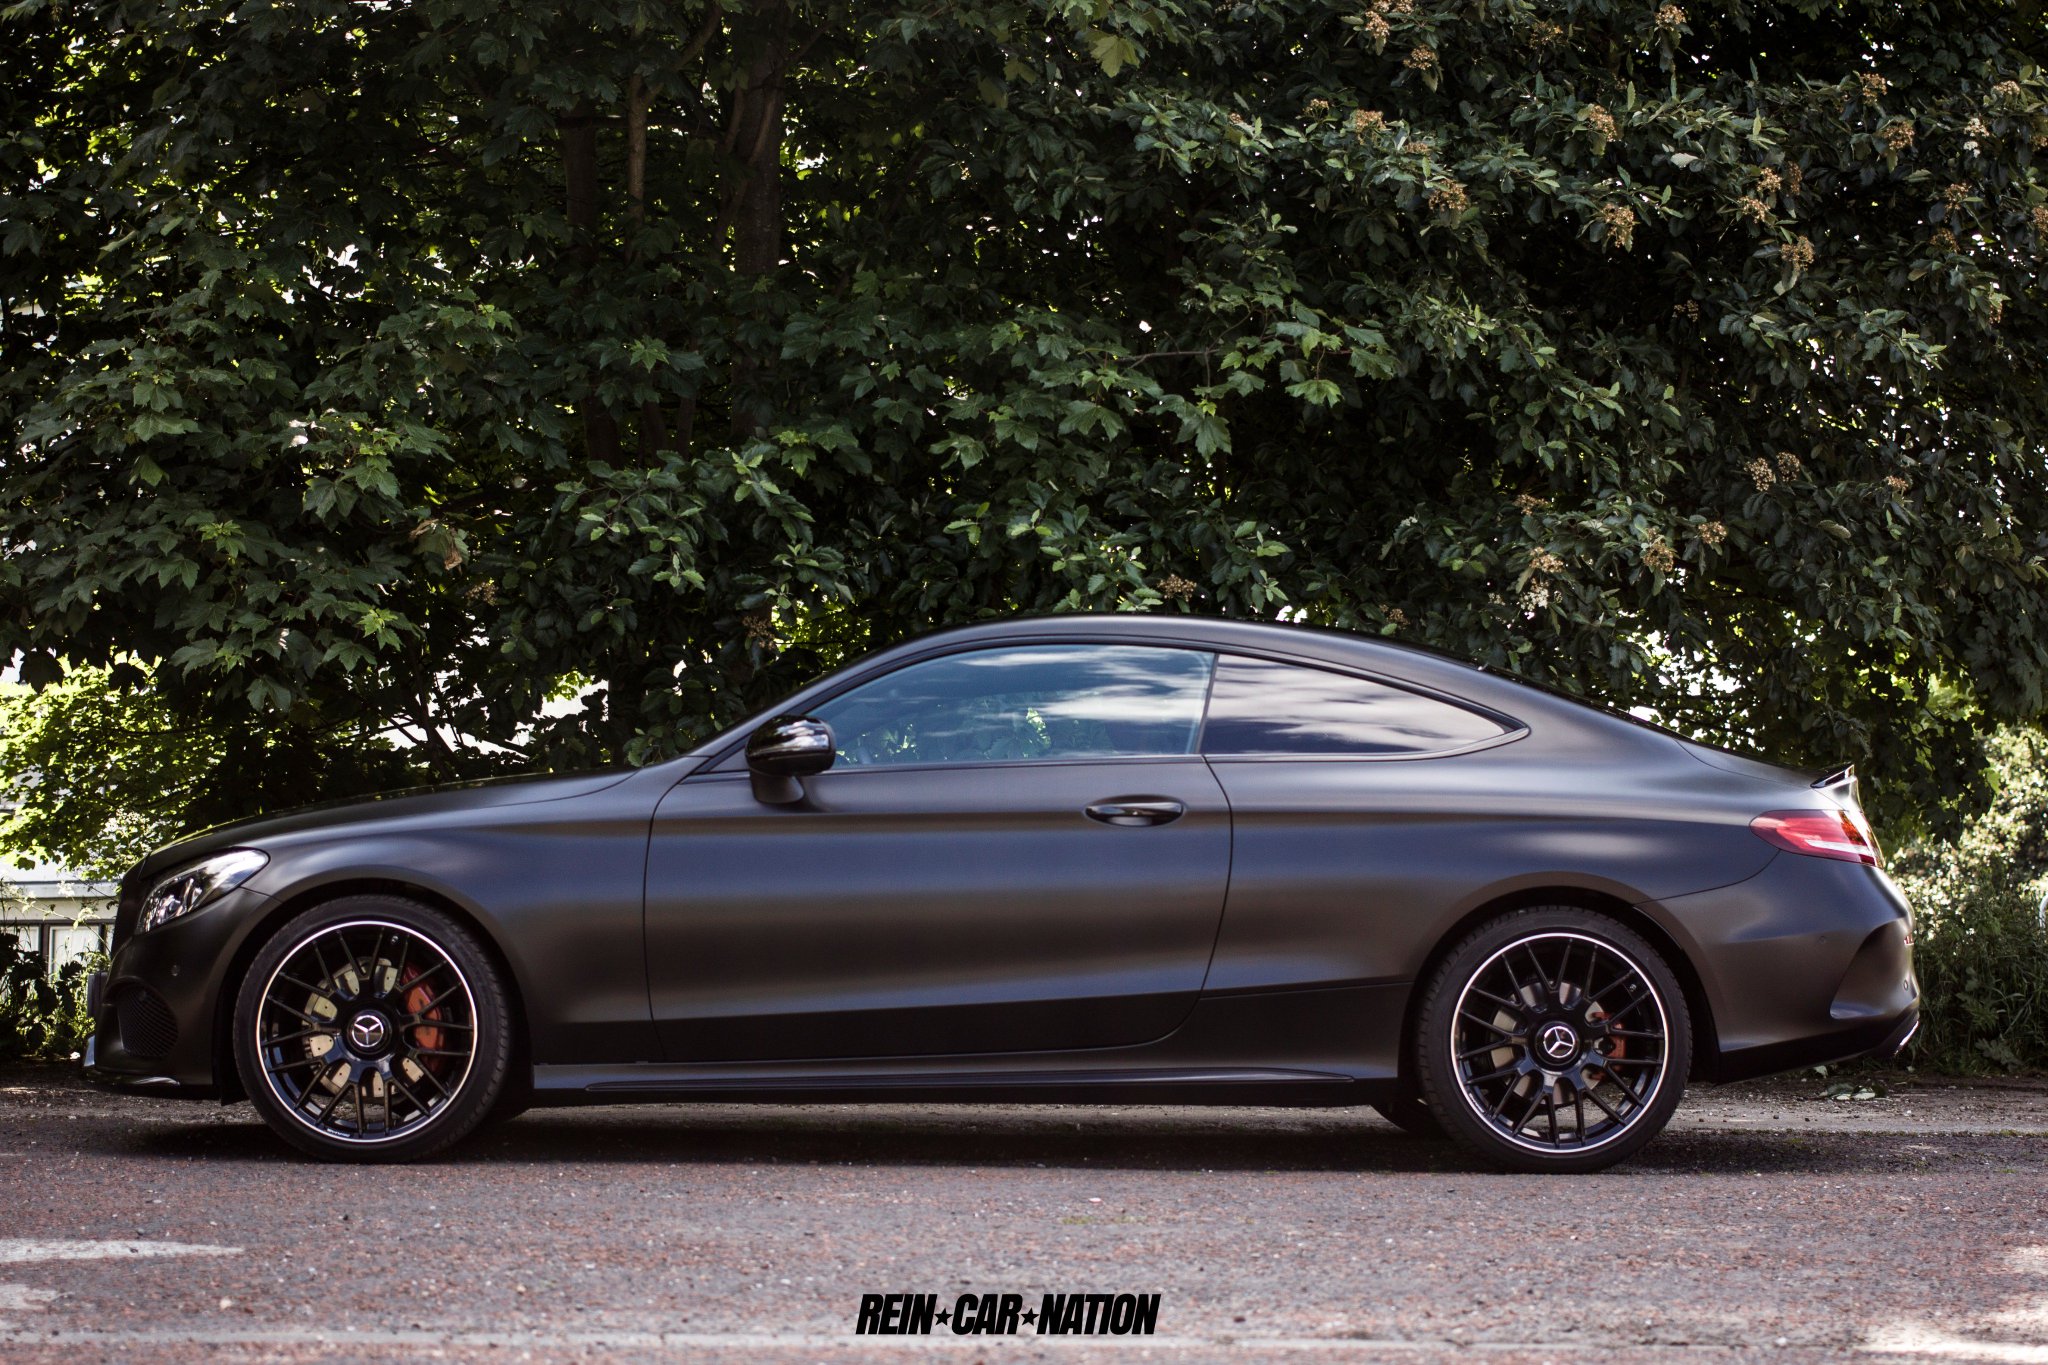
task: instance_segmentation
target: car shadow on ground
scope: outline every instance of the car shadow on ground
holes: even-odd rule
[[[948,1115],[920,1107],[843,1109],[649,1108],[540,1111],[476,1134],[437,1160],[463,1166],[554,1164],[694,1164],[1177,1170],[1215,1172],[1489,1173],[1449,1141],[1411,1138],[1361,1113],[1330,1111],[1251,1118],[1236,1110],[1190,1110],[1138,1116],[1100,1109],[964,1111]],[[1926,1169],[1931,1161],[1976,1160],[2031,1167],[2048,1164],[2037,1138],[1994,1135],[1941,1135],[1939,1151],[1905,1134],[1691,1131],[1666,1133],[1617,1169],[1622,1172],[1859,1173]],[[68,1126],[67,1145],[81,1153],[221,1161],[288,1162],[297,1158],[244,1108],[204,1122],[91,1120]]]

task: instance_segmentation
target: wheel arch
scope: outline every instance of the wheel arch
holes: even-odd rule
[[[471,931],[491,959],[505,987],[513,1025],[511,1077],[530,1085],[532,1051],[521,984],[508,954],[481,918],[457,901],[424,885],[388,878],[362,877],[323,882],[276,900],[243,938],[222,978],[216,1005],[212,1044],[214,1073],[222,1104],[246,1099],[234,1057],[233,1024],[236,1003],[243,983],[257,954],[289,923],[303,913],[332,901],[355,895],[387,895],[415,901],[445,913]]]
[[[1688,1060],[1691,1077],[1710,1080],[1719,1059],[1719,1046],[1710,1001],[1692,958],[1662,924],[1637,906],[1609,892],[1583,886],[1551,885],[1524,888],[1486,900],[1456,920],[1438,937],[1417,973],[1403,1017],[1398,1063],[1403,1085],[1416,1085],[1414,1054],[1415,1031],[1425,986],[1454,948],[1479,927],[1514,911],[1539,906],[1569,906],[1605,916],[1641,935],[1662,955],[1679,982],[1692,1024],[1692,1055]]]

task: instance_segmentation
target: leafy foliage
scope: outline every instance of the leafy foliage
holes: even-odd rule
[[[1953,842],[1928,842],[1903,848],[1891,869],[1916,910],[1916,967],[1923,990],[1922,1030],[1911,1054],[1917,1066],[1951,1072],[2048,1068],[2048,923],[2044,923],[2042,896],[2048,882],[2048,740],[2039,731],[2007,731],[1992,745],[1999,780],[1992,808]]]
[[[28,1057],[63,1059],[80,1050],[94,1028],[85,1008],[86,974],[105,965],[97,953],[66,963],[53,978],[44,972],[39,956],[10,937],[0,937],[0,1060]]]
[[[25,0],[6,9],[0,83],[0,644],[34,684],[134,657],[155,670],[176,726],[262,740],[231,762],[252,807],[387,778],[389,726],[415,737],[402,760],[437,773],[660,756],[848,654],[934,624],[1014,610],[1176,610],[1309,620],[1434,644],[1792,760],[1863,762],[1882,816],[1941,825],[1982,794],[1980,740],[1998,719],[2038,716],[2047,657],[2040,256],[2048,236],[2048,88],[2017,5],[1370,0],[977,0],[932,7],[670,0],[225,3]],[[570,715],[540,711],[572,675],[597,685]]]
[[[302,704],[276,725],[238,729],[205,714],[179,717],[169,695],[131,662],[115,669],[134,682],[124,689],[107,670],[83,668],[34,695],[26,687],[0,692],[0,784],[18,808],[0,823],[0,846],[13,854],[50,861],[88,879],[116,880],[144,854],[183,832],[237,818],[253,806],[287,807],[372,787],[402,785],[408,768],[387,742],[344,732],[337,738],[319,726],[316,707]]]

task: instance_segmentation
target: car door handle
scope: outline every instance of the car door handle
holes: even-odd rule
[[[1166,824],[1180,817],[1186,809],[1183,803],[1166,799],[1126,799],[1100,802],[1088,805],[1084,811],[1090,818],[1107,824],[1130,827]]]

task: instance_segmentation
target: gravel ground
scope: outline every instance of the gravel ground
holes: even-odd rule
[[[655,1106],[532,1113],[436,1164],[392,1169],[324,1167],[287,1157],[246,1108],[120,1098],[83,1088],[67,1069],[0,1068],[0,1356],[9,1361],[559,1359],[1346,1359],[2048,1361],[2048,1083],[1967,1084],[1896,1078],[1882,1099],[1829,1102],[1814,1077],[1694,1092],[1667,1134],[1618,1171],[1583,1177],[1500,1176],[1471,1168],[1448,1145],[1405,1138],[1364,1110]],[[873,1339],[851,1334],[862,1293],[987,1291],[1161,1294],[1156,1337],[931,1336]]]

